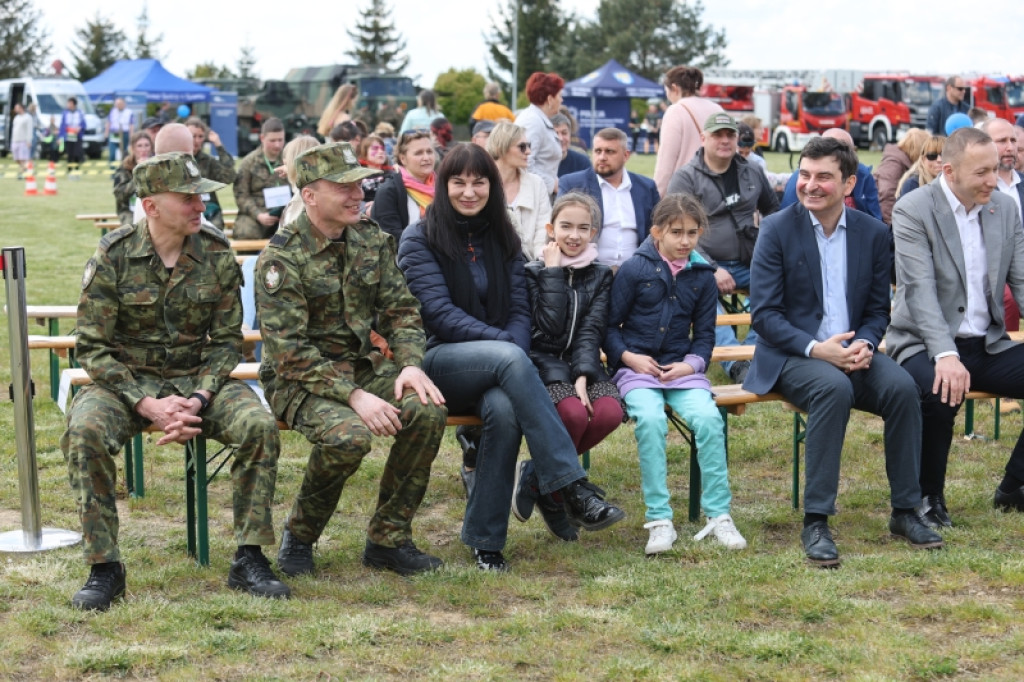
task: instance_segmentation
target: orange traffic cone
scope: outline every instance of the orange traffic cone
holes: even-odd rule
[[[25,193],[26,196],[34,196],[38,195],[37,185],[36,183],[33,164],[29,161],[25,177],[26,184]]]
[[[57,186],[55,168],[55,163],[50,160],[44,187],[44,195],[57,195]]]

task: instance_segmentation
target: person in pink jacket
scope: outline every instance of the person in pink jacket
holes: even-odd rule
[[[718,104],[698,95],[703,85],[703,74],[698,68],[686,66],[676,66],[666,72],[663,78],[666,95],[671,104],[665,112],[660,129],[660,146],[658,150],[654,174],[654,180],[660,196],[664,197],[673,173],[690,161],[701,146],[702,125],[710,115],[723,110]]]

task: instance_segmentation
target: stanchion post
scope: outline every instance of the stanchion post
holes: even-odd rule
[[[14,407],[15,429],[22,521],[22,530],[0,534],[0,552],[35,552],[76,544],[80,539],[80,533],[42,527],[35,450],[32,401],[33,393],[28,352],[26,299],[24,286],[25,274],[25,256],[23,247],[10,247],[0,251],[0,270],[3,274],[6,288],[12,383],[10,389]]]

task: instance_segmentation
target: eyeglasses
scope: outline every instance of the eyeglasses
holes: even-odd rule
[[[430,136],[430,129],[420,128],[418,129],[411,129],[407,130],[401,134],[400,139],[404,140],[408,138],[415,139],[425,138]]]
[[[515,145],[521,153],[527,153],[531,148],[531,142],[521,142]]]
[[[740,148],[748,148],[753,147],[755,143],[752,138],[740,138],[737,143]]]
[[[925,158],[929,161],[934,161],[938,160],[941,156],[941,154],[939,153],[927,153],[926,155],[925,153]]]
[[[952,85],[953,89],[958,90],[962,93],[966,92],[969,88],[966,86],[953,86]]]

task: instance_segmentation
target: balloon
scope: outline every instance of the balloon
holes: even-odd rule
[[[177,113],[180,118],[187,118],[190,114],[190,109],[187,105],[183,104],[177,108]]]
[[[947,137],[960,128],[973,126],[970,117],[966,114],[961,112],[957,112],[948,117],[945,123],[945,130]]]

